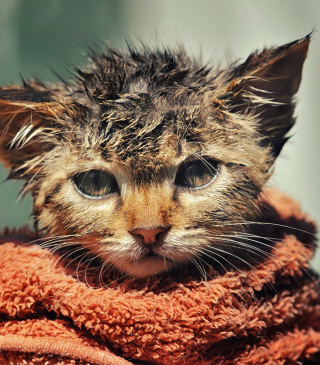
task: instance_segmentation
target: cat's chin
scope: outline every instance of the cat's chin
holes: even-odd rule
[[[173,261],[170,259],[158,256],[156,257],[144,257],[144,258],[134,262],[128,260],[122,261],[119,265],[115,265],[119,270],[133,277],[146,277],[158,275],[173,269],[175,265]]]

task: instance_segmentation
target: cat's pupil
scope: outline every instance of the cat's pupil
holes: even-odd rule
[[[92,198],[99,198],[118,191],[119,190],[114,176],[103,171],[97,170],[91,170],[84,172],[80,173],[74,176],[74,182],[79,191],[86,196]]]
[[[175,184],[181,186],[194,188],[203,186],[207,184],[214,179],[218,172],[219,162],[212,160],[197,160],[187,163],[182,163],[177,173],[176,177]]]

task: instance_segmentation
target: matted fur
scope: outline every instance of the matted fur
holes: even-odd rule
[[[183,50],[151,50],[145,47],[140,51],[129,49],[128,55],[110,49],[106,54],[93,54],[88,71],[77,70],[77,76],[73,81],[50,88],[38,83],[25,83],[23,87],[15,86],[0,89],[0,158],[11,170],[10,177],[26,180],[24,192],[31,192],[34,199],[33,212],[37,228],[48,236],[67,237],[69,245],[79,244],[101,258],[105,268],[111,265],[123,272],[139,276],[153,275],[191,262],[199,266],[216,260],[232,246],[241,247],[242,242],[226,241],[225,236],[247,231],[246,223],[256,220],[256,205],[257,197],[268,178],[274,161],[286,140],[286,135],[294,123],[293,113],[294,107],[293,98],[299,87],[302,68],[310,40],[308,37],[283,46],[254,53],[242,65],[233,65],[228,69],[215,72],[188,57]],[[192,160],[216,161],[220,169],[210,184],[196,189],[180,188],[175,182],[177,172],[184,162]],[[116,178],[119,191],[99,199],[91,199],[80,194],[75,187],[74,176],[91,170],[106,171]],[[156,228],[163,230],[151,248],[147,248],[141,237],[132,232]]]

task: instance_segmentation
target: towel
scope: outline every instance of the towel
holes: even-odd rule
[[[112,272],[102,273],[98,267],[88,261],[78,262],[74,257],[58,251],[53,252],[32,243],[23,242],[28,234],[22,231],[3,232],[0,244],[0,365],[58,365],[84,364],[88,365],[169,364],[225,365],[266,364],[320,364],[320,293],[317,276],[308,265],[315,248],[315,225],[293,200],[272,189],[261,194],[259,203],[261,214],[259,227],[263,227],[272,245],[269,250],[262,250],[258,261],[244,267],[233,263],[224,271],[217,267],[209,268],[204,276],[189,268],[155,277],[145,278],[124,278],[113,276]]]

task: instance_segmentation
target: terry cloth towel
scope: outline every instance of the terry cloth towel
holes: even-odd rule
[[[75,261],[49,252],[35,245],[23,244],[13,237],[14,242],[2,242],[0,246],[0,365],[100,364],[104,365],[145,364],[218,364],[222,365],[293,364],[303,363],[320,364],[320,293],[316,275],[309,268],[308,263],[314,253],[315,227],[311,220],[301,211],[297,203],[275,191],[268,191],[260,199],[264,225],[269,227],[270,237],[281,237],[259,263],[247,270],[231,269],[224,273],[209,270],[205,281],[190,271],[184,276],[180,274],[144,279],[114,280],[110,277],[103,278],[104,285],[99,287],[99,270],[91,271],[80,265],[71,268]],[[81,278],[83,270],[88,272]]]

